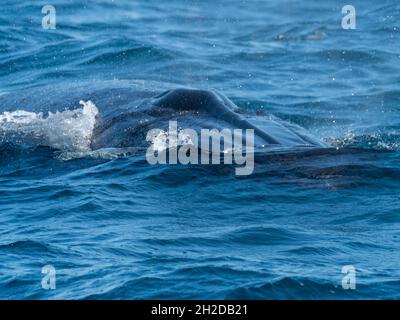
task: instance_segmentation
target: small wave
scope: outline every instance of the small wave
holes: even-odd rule
[[[324,139],[325,142],[334,147],[338,148],[348,148],[348,147],[390,151],[396,151],[400,150],[400,134],[396,132],[392,132],[384,133],[378,132],[370,134],[366,134],[358,135],[355,133],[350,131],[339,137],[328,137]]]
[[[111,52],[105,52],[98,54],[95,56],[82,63],[84,65],[105,64],[111,61],[117,61],[122,64],[127,63],[133,59],[150,59],[165,60],[169,59],[172,55],[167,50],[159,49],[154,47],[148,46],[138,46],[140,47],[129,48],[115,51]]]
[[[263,226],[253,227],[242,228],[236,229],[225,235],[226,240],[233,243],[238,243],[244,245],[277,245],[290,242],[294,240],[294,239],[306,241],[308,237],[304,234],[299,232],[291,231],[280,228]]]
[[[289,277],[280,277],[274,280],[259,285],[245,286],[237,288],[227,294],[226,299],[276,299],[295,299],[300,297],[303,299],[317,299],[322,297],[325,299],[333,299],[339,297],[344,298],[346,297],[351,298],[351,292],[346,291],[334,284],[320,279],[313,279],[297,277]]]
[[[0,244],[0,251],[9,250],[15,251],[20,250],[25,250],[43,252],[53,252],[52,248],[47,245],[40,242],[29,240],[19,240],[21,241],[17,241],[10,243],[4,244]]]
[[[8,144],[35,146],[47,146],[55,149],[79,152],[90,151],[91,138],[95,126],[96,118],[99,112],[96,106],[90,101],[80,101],[82,108],[53,113],[49,112],[46,116],[42,113],[29,112],[24,110],[0,113],[0,144]]]
[[[96,150],[74,151],[67,151],[61,152],[55,157],[60,160],[66,161],[84,158],[93,159],[97,159],[112,160],[114,159],[123,158],[134,155],[143,150],[142,148],[130,147],[125,148],[104,148]]]
[[[364,63],[379,63],[383,61],[382,56],[386,56],[384,55],[388,54],[383,51],[372,50],[368,51],[355,50],[355,49],[351,50],[343,49],[327,49],[329,50],[324,50],[313,53],[314,56],[323,58],[329,61],[336,61],[340,62],[347,61],[345,62]]]
[[[318,41],[323,40],[327,37],[326,33],[320,30],[316,30],[307,34],[301,35],[281,34],[278,35],[274,37],[274,40],[279,41]]]

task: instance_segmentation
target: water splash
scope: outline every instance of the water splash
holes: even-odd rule
[[[348,147],[368,149],[379,150],[396,151],[400,150],[400,133],[396,131],[384,132],[380,132],[380,131],[367,134],[357,134],[353,131],[349,131],[341,136],[337,137],[331,136],[324,139],[326,143],[338,149]]]
[[[49,112],[46,116],[42,113],[29,112],[24,110],[0,113],[0,144],[9,143],[24,146],[24,145],[33,146],[39,145],[46,146],[61,150],[76,151],[89,151],[93,132],[95,125],[97,116],[99,112],[95,104],[90,101],[80,101],[82,108],[53,113]]]
[[[67,161],[79,159],[94,159],[107,160],[111,160],[128,157],[145,151],[144,148],[129,147],[127,148],[104,148],[96,150],[80,151],[67,151],[61,152],[55,157],[59,160],[63,161]]]

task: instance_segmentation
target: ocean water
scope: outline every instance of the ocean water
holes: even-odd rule
[[[343,1],[256,1],[199,1],[49,1],[56,9],[56,30],[42,29],[42,2],[28,0],[21,2],[3,0],[0,15],[0,299],[395,299],[400,297],[400,3],[394,0],[352,1],[356,11],[356,30],[344,30],[341,25]],[[302,127],[330,147],[308,151],[262,152],[256,155],[254,174],[238,177],[230,165],[149,165],[143,154],[121,149],[90,150],[91,135],[98,113],[97,105],[105,101],[116,110],[123,101],[130,101],[130,87],[139,86],[144,90],[187,86],[195,88],[219,90],[245,112],[268,112],[279,118]],[[56,271],[56,289],[42,289],[42,267],[52,265]],[[357,288],[347,290],[342,287],[344,266],[354,266]],[[69,96],[83,100],[80,109],[65,111]],[[42,113],[51,106],[52,114]]]

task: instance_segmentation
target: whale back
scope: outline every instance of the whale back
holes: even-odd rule
[[[90,148],[93,150],[112,147],[146,147],[149,143],[146,139],[147,132],[152,129],[168,130],[170,121],[177,121],[180,128],[189,128],[198,131],[202,129],[254,129],[256,147],[282,147],[286,148],[299,147],[325,147],[322,143],[308,134],[305,130],[297,126],[285,122],[269,114],[259,115],[247,113],[239,108],[229,99],[221,93],[213,90],[201,90],[186,88],[171,89],[172,85],[165,85],[145,82],[117,81],[105,81],[101,82],[33,88],[16,94],[11,93],[0,95],[0,113],[22,110],[29,112],[48,114],[80,108],[79,101],[92,101],[98,109],[96,120],[91,136]]]

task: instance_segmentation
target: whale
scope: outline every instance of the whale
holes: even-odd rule
[[[44,120],[50,114],[74,111],[81,108],[80,101],[90,101],[97,107],[93,129],[90,135],[89,149],[96,150],[104,148],[147,147],[149,143],[146,139],[147,132],[156,128],[167,130],[170,121],[176,121],[182,128],[188,128],[198,131],[202,129],[254,129],[255,148],[273,149],[314,148],[324,148],[326,145],[299,126],[282,120],[266,112],[243,110],[221,92],[211,89],[203,89],[144,81],[98,81],[85,83],[63,84],[12,91],[0,95],[0,120],[2,114],[15,112],[21,110],[28,113],[41,114]],[[57,123],[50,125],[54,135],[58,133]],[[0,133],[4,124],[0,123]]]

